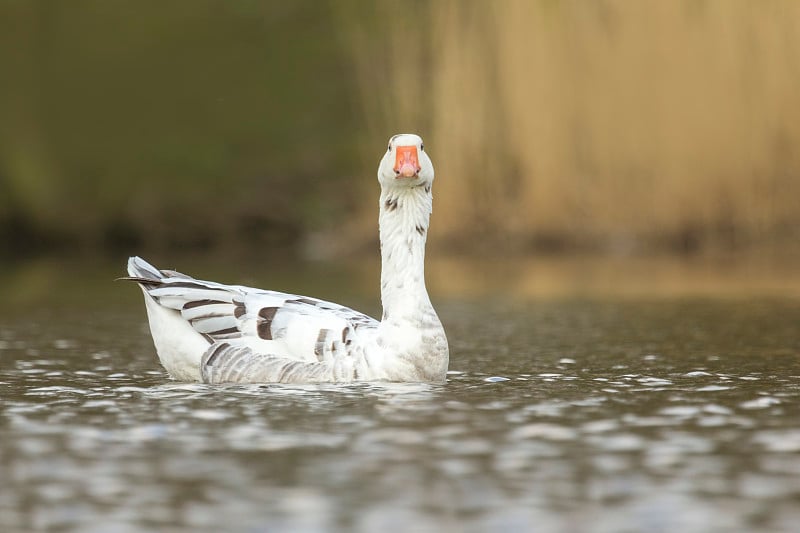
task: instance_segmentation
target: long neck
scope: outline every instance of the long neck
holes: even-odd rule
[[[379,218],[382,262],[381,287],[381,294],[384,313],[382,321],[388,323],[418,322],[421,316],[433,310],[425,287],[424,272],[425,246],[432,203],[432,198],[429,186],[409,188],[387,188],[382,191],[380,198],[380,214]]]

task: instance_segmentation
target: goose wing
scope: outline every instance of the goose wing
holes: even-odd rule
[[[376,328],[379,324],[375,319],[346,307],[319,299],[284,293],[198,280],[174,271],[156,269],[139,258],[132,258],[133,268],[129,265],[130,279],[139,282],[156,302],[162,306],[177,311],[197,333],[205,337],[211,345],[224,342],[229,346],[243,347],[253,353],[309,362],[318,362],[327,360],[342,347],[358,341],[367,332]]]

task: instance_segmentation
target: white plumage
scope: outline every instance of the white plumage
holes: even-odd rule
[[[450,354],[445,334],[428,296],[424,279],[424,253],[432,201],[433,166],[425,151],[420,136],[402,133],[391,138],[377,171],[381,188],[379,220],[382,262],[381,289],[383,316],[381,322],[344,306],[309,297],[198,280],[177,272],[158,269],[136,256],[128,261],[128,279],[139,283],[144,293],[149,323],[156,350],[163,366],[175,379],[211,383],[234,382],[276,382],[293,383],[371,381],[378,380],[444,382]]]

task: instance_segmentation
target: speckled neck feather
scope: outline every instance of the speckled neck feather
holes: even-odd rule
[[[425,246],[432,207],[432,198],[430,185],[413,187],[384,187],[380,197],[380,213],[379,218],[382,264],[381,287],[381,297],[384,311],[382,321],[391,323],[420,321],[422,314],[433,313],[433,309],[425,287],[424,270]]]

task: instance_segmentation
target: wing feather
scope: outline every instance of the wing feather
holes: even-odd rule
[[[337,348],[337,343],[345,343],[348,337],[354,339],[357,328],[370,329],[377,327],[378,323],[375,319],[346,307],[318,299],[273,291],[265,291],[242,286],[231,286],[199,280],[173,271],[160,271],[167,276],[142,287],[161,305],[178,311],[194,330],[206,337],[213,346],[223,340],[249,349],[248,364],[261,356],[270,357],[280,356],[290,361],[322,362],[328,360]]]
[[[201,361],[201,379],[206,383],[269,382],[275,383],[310,382],[325,382],[334,380],[349,381],[353,379],[354,373],[352,363],[338,366],[330,362],[306,362],[284,357],[254,352],[250,347],[221,342],[209,347]]]

